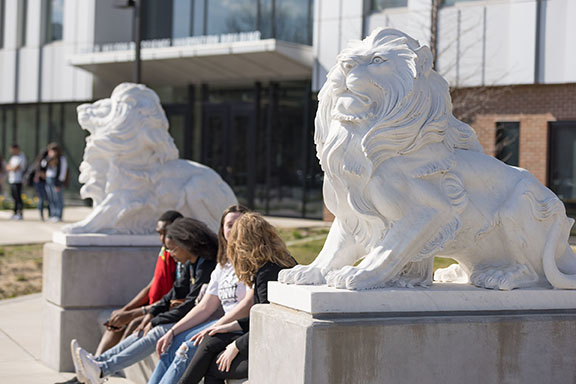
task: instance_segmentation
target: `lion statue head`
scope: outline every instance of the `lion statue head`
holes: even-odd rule
[[[161,164],[178,158],[178,150],[168,132],[168,122],[158,97],[153,91],[141,84],[123,83],[115,88],[110,98],[103,99],[91,104],[80,105],[77,109],[79,122],[82,128],[90,133],[86,140],[87,144],[81,165],[79,181],[84,184],[81,190],[81,198],[92,198],[95,206],[99,204],[107,193],[110,186],[102,175],[108,174],[111,163],[121,164],[129,172],[130,167],[139,168],[156,164]]]
[[[386,226],[386,219],[375,214],[378,210],[366,199],[364,189],[378,166],[388,159],[410,153],[432,143],[444,143],[451,151],[458,148],[483,151],[472,128],[453,117],[448,83],[432,69],[433,58],[430,49],[401,31],[388,28],[378,28],[362,41],[353,41],[337,56],[337,62],[328,73],[326,82],[319,94],[319,106],[316,118],[315,142],[318,156],[329,187],[324,189],[325,203],[333,213],[340,204],[350,205],[357,215],[347,224],[367,240],[382,225]],[[349,191],[346,196],[337,196],[336,189]]]

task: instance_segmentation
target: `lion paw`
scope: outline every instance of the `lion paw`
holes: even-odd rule
[[[324,276],[321,269],[316,267],[300,265],[298,265],[290,269],[281,270],[278,276],[278,281],[282,283],[288,284],[305,285],[315,285],[324,284],[325,282]]]
[[[331,271],[327,273],[326,278],[327,285],[332,287],[341,289],[360,290],[380,287],[380,284],[372,279],[369,272],[363,269],[351,266],[346,266],[336,271]]]

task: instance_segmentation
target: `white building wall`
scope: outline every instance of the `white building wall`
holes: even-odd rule
[[[0,50],[0,103],[14,103],[16,94],[15,95],[16,77],[15,79],[16,63],[17,33],[18,7],[18,0],[5,0],[4,19],[4,48]]]

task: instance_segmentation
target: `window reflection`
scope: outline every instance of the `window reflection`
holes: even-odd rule
[[[312,39],[312,10],[313,0],[169,0],[148,0],[143,16],[144,28],[144,39],[150,39],[181,38],[191,36],[214,35],[233,33],[260,31],[262,38],[276,38],[281,40],[311,45]]]
[[[48,2],[47,17],[47,21],[46,26],[48,30],[46,36],[47,42],[58,41],[63,39],[63,28],[64,0],[51,0]]]

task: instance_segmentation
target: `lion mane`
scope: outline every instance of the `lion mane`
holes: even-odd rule
[[[194,162],[178,159],[179,153],[168,131],[169,124],[158,97],[153,91],[141,84],[123,83],[115,88],[110,98],[100,100],[92,104],[84,104],[78,107],[78,119],[81,127],[91,133],[86,139],[84,158],[80,166],[81,197],[93,199],[93,211],[85,220],[65,227],[62,231],[70,233],[98,233],[149,234],[154,232],[156,219],[166,210],[179,210],[182,214],[204,221],[212,230],[217,230],[219,218],[224,209],[237,201],[230,187],[210,168]]]
[[[393,29],[377,29],[363,41],[353,41],[337,57],[338,63],[329,71],[326,82],[319,94],[319,105],[316,120],[315,142],[318,156],[326,177],[334,187],[348,190],[346,201],[339,201],[336,195],[333,204],[327,199],[328,208],[335,212],[340,204],[348,204],[359,214],[346,223],[363,243],[379,238],[389,223],[365,196],[365,188],[375,169],[390,157],[406,155],[434,142],[443,142],[449,150],[458,148],[484,152],[471,127],[453,117],[448,83],[432,69],[432,56],[428,46],[420,46],[418,42],[404,33]],[[363,95],[371,107],[365,116],[347,115],[335,110],[337,99],[349,89],[346,80],[347,65],[352,67],[355,62],[375,55],[394,62],[396,70],[388,74],[385,83],[370,82],[374,92]],[[433,172],[436,167],[445,168],[445,165],[431,163],[429,172]],[[352,153],[349,148],[362,149],[362,154]]]

